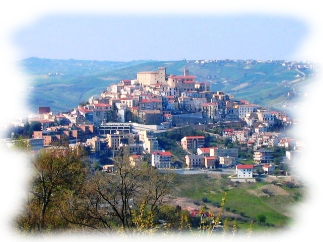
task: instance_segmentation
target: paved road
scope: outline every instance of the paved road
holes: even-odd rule
[[[235,174],[235,169],[233,168],[229,169],[222,169],[222,171],[218,171],[204,170],[198,169],[194,170],[184,169],[175,169],[165,170],[164,171],[169,171],[173,172],[177,174],[191,175],[192,174],[210,174],[214,173],[223,174],[228,174],[230,175]],[[163,170],[164,169],[160,169],[162,172]]]

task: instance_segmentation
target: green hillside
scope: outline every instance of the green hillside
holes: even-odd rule
[[[266,223],[254,223],[253,229],[256,234],[261,234],[268,233],[273,227],[282,221],[286,221],[289,226],[293,229],[293,235],[301,234],[301,232],[309,231],[318,227],[323,223],[322,198],[322,193],[316,190],[305,187],[288,187],[288,185],[283,185],[286,178],[276,178],[279,185],[274,185],[272,181],[252,183],[233,183],[227,178],[216,177],[209,175],[181,175],[176,178],[177,182],[174,191],[174,196],[183,209],[196,205],[206,207],[212,212],[216,214],[218,210],[218,207],[225,192],[227,192],[224,213],[224,217],[238,220],[240,228],[247,230],[249,224],[253,221],[257,221],[257,216],[261,214],[266,217]],[[314,236],[304,236],[296,241],[322,241],[322,239]]]

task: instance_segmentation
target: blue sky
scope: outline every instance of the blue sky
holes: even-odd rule
[[[215,2],[210,0],[190,1],[183,2],[166,0],[162,1],[150,1],[144,0],[130,1],[125,0],[111,1],[95,0],[78,2],[74,0],[66,1],[58,0],[54,2],[42,2],[31,0],[25,3],[13,1],[1,7],[0,50],[6,63],[30,57],[65,59],[113,60],[119,61],[142,60],[215,59],[269,59],[302,60],[316,61],[320,59],[321,41],[320,20],[321,14],[315,0],[310,0],[301,3],[275,0],[269,1],[245,0],[247,1],[232,0]]]

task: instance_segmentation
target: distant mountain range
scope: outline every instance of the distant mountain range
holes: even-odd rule
[[[196,76],[196,82],[210,82],[212,91],[221,91],[233,95],[235,99],[248,101],[266,107],[278,110],[286,110],[297,104],[304,94],[304,87],[310,85],[313,77],[317,75],[317,68],[314,63],[278,60],[269,61],[249,60],[190,60],[168,61],[141,60],[125,62],[109,61],[74,60],[64,60],[33,58],[29,58],[16,63],[30,81],[28,89],[28,102],[32,111],[37,111],[38,106],[50,106],[53,112],[67,111],[73,109],[80,103],[86,101],[93,95],[99,95],[110,85],[125,80],[136,79],[137,72],[144,71],[155,71],[161,66],[166,67],[166,74],[182,75],[185,67],[189,70],[190,75]]]

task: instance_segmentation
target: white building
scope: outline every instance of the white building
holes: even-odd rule
[[[151,158],[151,165],[157,168],[170,168],[172,160],[172,153],[167,151],[166,152],[156,151],[152,153]]]
[[[276,117],[272,112],[268,111],[266,111],[258,110],[258,117],[259,121],[266,123],[271,127],[272,126],[275,124]]]
[[[250,113],[258,111],[257,110],[257,106],[253,104],[243,104],[245,105],[240,105],[238,106],[239,114],[239,118],[244,119],[245,119],[246,115]]]
[[[270,174],[270,175],[274,173],[275,167],[275,165],[269,164],[265,164],[266,165],[262,165],[264,166],[262,167],[264,172],[266,173],[264,174]]]
[[[237,165],[236,168],[236,173],[238,178],[252,178],[253,176],[253,165]]]

